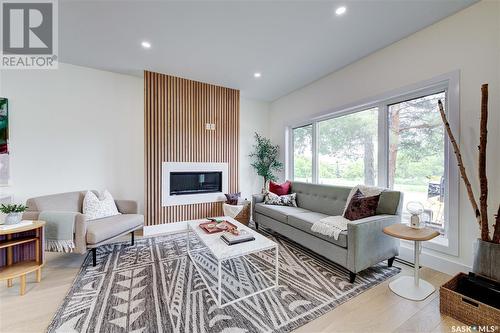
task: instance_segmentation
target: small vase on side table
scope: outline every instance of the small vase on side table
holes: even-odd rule
[[[11,225],[18,224],[22,219],[22,212],[13,212],[15,213],[10,213],[5,216],[5,220],[4,224],[7,225]]]

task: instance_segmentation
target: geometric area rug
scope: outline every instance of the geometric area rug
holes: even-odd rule
[[[97,251],[98,266],[92,267],[90,255],[85,260],[71,288],[49,326],[46,332],[194,332],[199,333],[210,332],[289,332],[317,318],[366,290],[399,273],[400,269],[396,267],[389,268],[384,262],[374,266],[358,274],[354,284],[349,284],[348,275],[344,269],[287,239],[264,233],[279,244],[279,286],[275,288],[219,309],[186,253],[186,233],[178,233],[136,240],[134,247],[127,242],[110,244],[99,247]],[[274,271],[274,249],[270,253],[262,252],[222,263],[225,296],[236,298],[267,286],[264,274],[272,275]],[[201,252],[196,260],[210,284],[215,283],[216,261],[207,253]],[[202,247],[191,238],[191,248]]]

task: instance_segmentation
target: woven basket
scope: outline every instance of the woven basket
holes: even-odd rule
[[[249,201],[246,201],[243,203],[244,207],[240,213],[235,217],[235,220],[245,225],[248,225],[250,220],[250,208],[251,206]]]
[[[463,273],[459,273],[450,280],[440,287],[440,312],[464,323],[468,325],[485,326],[500,325],[500,310],[480,302],[457,292],[458,282],[460,278],[468,276]]]

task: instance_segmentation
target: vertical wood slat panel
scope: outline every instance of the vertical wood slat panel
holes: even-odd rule
[[[208,216],[222,215],[222,202],[163,207],[161,202],[162,182],[162,163],[166,161],[183,162],[227,162],[229,167],[228,182],[228,191],[233,192],[238,191],[239,135],[239,91],[231,89],[157,73],[145,71],[144,77],[145,167],[145,225],[153,225],[202,218]],[[205,130],[205,123],[216,123],[216,131]]]

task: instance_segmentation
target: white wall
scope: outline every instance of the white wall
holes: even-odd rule
[[[10,116],[11,186],[0,191],[13,194],[15,202],[22,202],[32,196],[86,189],[109,189],[115,197],[139,200],[142,212],[144,199],[144,157],[143,82],[142,78],[103,71],[61,63],[58,70],[0,71],[0,96],[9,98]],[[250,198],[252,194],[260,192],[262,181],[251,167],[248,155],[252,148],[255,132],[267,136],[269,103],[242,98],[240,104],[240,188],[243,198]]]
[[[142,78],[124,75],[60,63],[58,70],[15,70],[1,71],[1,95],[9,98],[9,107],[11,166],[11,187],[6,190],[12,193],[16,201],[21,202],[32,196],[84,189],[109,189],[116,198],[139,200],[142,209],[144,192],[143,187],[144,179],[143,84]]]
[[[240,189],[242,193],[242,198],[246,198],[251,199],[251,194],[260,193],[263,185],[262,177],[258,176],[255,171],[250,165],[251,161],[249,154],[252,150],[255,143],[254,136],[255,132],[267,137],[269,136],[269,108],[270,104],[267,102],[262,102],[241,97],[240,100],[240,128],[239,177]]]
[[[500,202],[500,111],[500,1],[483,1],[360,60],[305,87],[275,101],[271,105],[270,121],[275,129],[270,134],[274,142],[280,144],[283,152],[285,143],[284,134],[286,122],[303,120],[314,114],[334,109],[406,86],[430,79],[439,75],[460,69],[460,139],[463,156],[477,194],[477,153],[479,119],[480,87],[482,83],[489,83],[490,99],[488,162],[488,173],[490,184],[489,206],[491,217]],[[472,264],[474,241],[478,234],[478,229],[463,185],[461,185],[459,222],[460,246],[458,257],[427,251],[431,256],[443,258],[450,262],[468,266]]]

